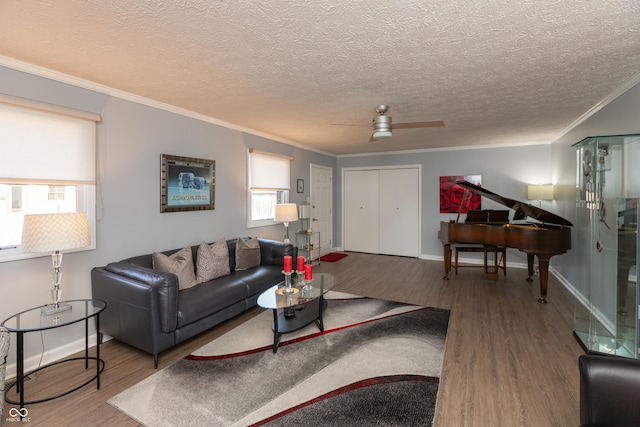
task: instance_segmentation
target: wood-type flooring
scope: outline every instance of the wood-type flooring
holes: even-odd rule
[[[411,258],[354,253],[347,257],[335,263],[324,262],[313,271],[332,273],[339,279],[335,290],[373,297],[448,309],[451,313],[435,423],[436,427],[470,426],[487,427],[515,426],[566,427],[579,425],[579,381],[577,358],[583,351],[572,335],[573,327],[574,297],[550,274],[548,304],[538,304],[539,291],[538,278],[532,283],[526,281],[526,269],[509,268],[507,277],[500,276],[499,280],[484,280],[478,268],[461,269],[447,281],[443,280],[443,262]],[[154,373],[152,356],[114,340],[102,344],[101,355],[106,364],[101,380],[101,389],[97,390],[94,382],[60,399],[27,406],[30,426],[136,426],[140,425],[107,403],[110,398]],[[71,363],[43,371],[27,382],[25,389],[31,399],[54,393],[68,385],[69,380],[85,374],[82,366]],[[166,367],[198,348],[260,312],[260,308],[255,308],[161,354],[159,369]],[[5,422],[13,405],[5,403],[2,417]]]

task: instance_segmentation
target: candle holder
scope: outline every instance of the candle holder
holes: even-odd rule
[[[284,286],[283,290],[283,294],[288,295],[292,294],[294,291],[292,285],[292,279],[291,274],[292,276],[292,271],[286,272],[283,269],[282,273],[284,274],[285,278]]]
[[[305,285],[306,284],[304,278],[304,271],[298,270],[296,270],[296,281],[295,286],[302,289]]]
[[[293,294],[296,290],[292,287],[292,271],[286,272],[283,270],[282,272],[285,277],[284,287],[282,288],[282,292],[286,299],[285,301],[286,307],[284,307],[284,317],[289,318],[295,316],[295,309],[291,306],[293,303]]]
[[[313,279],[308,279],[310,280],[304,280],[304,285],[302,289],[307,292],[313,289]]]
[[[312,284],[313,280],[304,280],[304,285],[301,289],[300,293],[302,298],[312,298],[313,294],[313,286]]]

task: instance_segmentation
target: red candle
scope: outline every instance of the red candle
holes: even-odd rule
[[[290,256],[284,256],[284,272],[287,273],[292,271],[292,257]]]
[[[305,276],[304,275],[305,280],[312,280],[312,265],[310,264],[308,264],[304,266]]]
[[[304,256],[298,256],[297,261],[298,259],[297,270],[297,271],[301,271],[300,272],[304,271],[304,260],[305,262]]]

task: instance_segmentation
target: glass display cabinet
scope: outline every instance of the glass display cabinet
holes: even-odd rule
[[[637,233],[638,215],[638,202],[640,192],[640,135],[590,136],[575,144],[577,151],[577,210],[576,242],[578,279],[574,317],[574,334],[586,351],[610,354],[632,358],[639,358],[639,297],[637,287],[638,243]]]

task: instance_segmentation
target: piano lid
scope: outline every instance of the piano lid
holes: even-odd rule
[[[458,181],[456,184],[473,191],[477,192],[483,196],[514,210],[515,211],[513,219],[516,220],[520,220],[529,217],[534,219],[542,223],[545,223],[571,227],[573,224],[569,221],[557,215],[532,205],[528,204],[504,197],[478,186],[467,181]]]

